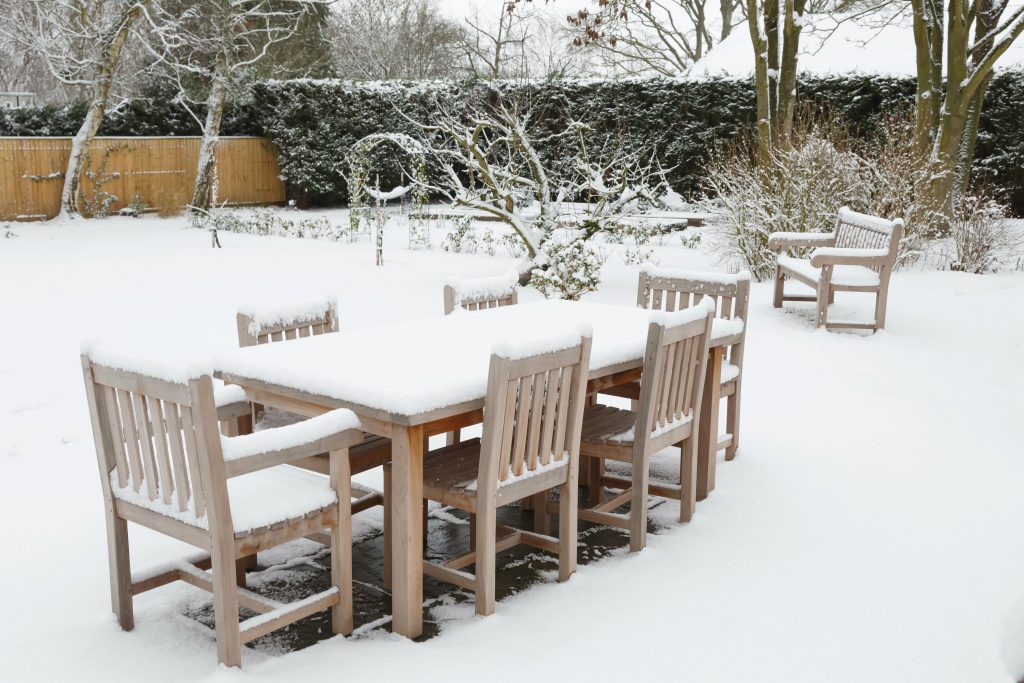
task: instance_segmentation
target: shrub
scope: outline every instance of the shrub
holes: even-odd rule
[[[964,195],[954,208],[951,218],[949,240],[953,251],[948,256],[950,270],[981,274],[993,271],[1006,264],[1012,264],[1022,246],[1021,230],[1007,218],[1007,208],[981,190],[974,194]]]
[[[530,282],[547,298],[555,295],[561,298],[573,301],[579,300],[585,293],[596,290],[600,282],[600,269],[604,262],[597,250],[588,240],[578,239],[574,234],[564,238],[552,238],[543,244],[535,262],[540,265],[532,270]]]

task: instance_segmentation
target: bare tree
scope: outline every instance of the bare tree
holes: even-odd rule
[[[496,17],[476,11],[467,20],[461,47],[468,73],[476,78],[522,78],[528,75],[527,45],[531,35],[531,23],[536,15],[536,9],[516,2],[503,3]]]
[[[345,0],[335,9],[330,24],[333,57],[338,74],[343,77],[365,80],[405,79],[410,80],[443,78],[456,74],[463,34],[460,26],[440,14],[435,0]]]
[[[201,125],[203,134],[191,207],[198,210],[208,209],[216,200],[215,157],[227,95],[245,81],[276,45],[287,40],[296,34],[306,13],[325,2],[320,0],[251,0],[245,3],[234,0],[161,0],[147,13],[151,51],[167,68],[167,74],[177,83],[181,100]],[[206,90],[205,117],[200,117],[192,105],[197,104],[189,94],[197,88]]]
[[[60,216],[76,216],[80,214],[81,178],[88,160],[90,149],[107,109],[123,51],[133,26],[150,0],[22,0],[7,7],[8,21],[0,23],[0,32],[19,49],[34,52],[45,62],[52,76],[61,82],[86,89],[89,98],[86,117],[73,140],[62,192]]]
[[[708,0],[600,0],[596,9],[583,8],[566,19],[573,30],[573,41],[578,46],[587,46],[599,52],[614,69],[631,74],[656,74],[675,76],[686,73],[692,64],[703,57],[712,47],[729,36],[732,30],[743,18],[746,8],[740,0],[719,0],[716,7],[708,7]]]
[[[941,228],[968,184],[980,116],[985,95],[996,64],[1024,30],[1024,5],[1012,6],[1007,0],[937,0],[912,0],[915,44],[917,53],[916,146],[926,166],[914,217],[915,221]],[[943,78],[947,84],[943,93]]]

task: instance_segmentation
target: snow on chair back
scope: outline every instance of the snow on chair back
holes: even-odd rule
[[[237,322],[239,345],[244,347],[273,342],[294,339],[331,332],[337,332],[339,328],[336,301],[332,299],[323,299],[305,303],[293,304],[281,307],[266,307],[246,306],[240,307],[237,316]]]
[[[894,264],[899,241],[902,237],[903,221],[899,219],[892,221],[866,214],[858,213],[844,207],[839,210],[835,232],[836,237],[834,247],[839,248],[866,249],[887,250]],[[873,270],[880,271],[883,266],[872,266]]]
[[[750,274],[746,271],[734,275],[721,273],[677,270],[657,267],[646,263],[641,269],[638,287],[637,303],[639,307],[670,312],[685,309],[697,304],[708,297],[715,303],[716,316],[725,319],[746,319],[749,296]]]
[[[692,429],[698,418],[703,388],[714,309],[712,302],[706,299],[691,310],[668,313],[653,313],[649,327],[647,350],[645,354],[637,418],[638,428],[648,425],[647,442],[664,441],[657,449],[680,441],[673,433],[687,426]],[[641,440],[639,433],[635,438]]]
[[[82,360],[101,473],[105,491],[141,507],[204,527],[210,488],[208,446],[202,436],[202,425],[211,424],[215,434],[217,426],[210,375],[201,373],[177,376],[152,376],[165,373],[155,368],[122,369],[125,363],[95,357],[85,350]]]
[[[491,357],[478,479],[478,492],[492,491],[526,477],[538,475],[544,470],[568,466],[578,454],[591,342],[589,333],[570,332],[553,336],[546,330],[544,342],[556,350],[533,354],[498,351]]]
[[[512,269],[503,274],[497,276],[451,281],[444,287],[444,312],[446,316],[458,308],[473,311],[518,304],[517,288],[519,275]]]

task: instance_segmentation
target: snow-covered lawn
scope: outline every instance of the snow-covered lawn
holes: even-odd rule
[[[641,676],[701,681],[1001,681],[1024,676],[1024,359],[1024,276],[912,271],[893,276],[887,330],[871,337],[815,331],[811,304],[772,310],[770,284],[754,285],[750,312],[740,455],[718,467],[718,486],[687,526],[674,525],[675,502],[653,512],[665,527],[638,556],[620,555],[585,566],[567,584],[545,583],[499,603],[496,615],[482,620],[469,615],[446,622],[440,636],[419,644],[384,635],[332,639],[283,657],[245,650],[242,676],[249,680],[324,680],[372,676],[394,679],[639,680]],[[206,594],[181,584],[145,594],[136,600],[136,630],[123,634],[110,614],[101,498],[78,357],[80,341],[92,337],[116,338],[157,354],[221,350],[235,345],[234,311],[240,302],[336,295],[343,330],[442,312],[442,282],[451,277],[501,273],[512,259],[405,250],[401,231],[388,234],[384,268],[374,268],[371,245],[221,234],[222,250],[211,250],[207,236],[171,219],[117,219],[68,225],[14,225],[17,237],[0,241],[0,539],[0,680],[203,680],[238,676],[217,668],[211,631],[181,614],[184,605],[207,600]],[[612,255],[593,301],[633,305],[637,269]],[[137,569],[178,556],[182,545],[134,527],[130,541]],[[701,251],[666,245],[655,249],[662,266],[715,268],[714,259]]]

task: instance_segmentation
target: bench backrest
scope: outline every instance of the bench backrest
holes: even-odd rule
[[[642,374],[635,441],[642,444],[647,440],[672,432],[688,423],[693,427],[698,422],[714,312],[710,303],[706,302],[689,311],[667,313],[652,320],[650,324]]]
[[[591,344],[591,338],[585,335],[574,347],[513,360],[495,353],[491,358],[481,446],[481,457],[477,482],[478,495],[486,491],[494,492],[500,486],[556,463],[568,464],[578,456]]]
[[[738,367],[742,365],[743,346],[748,320],[750,274],[747,270],[737,274],[732,274],[659,268],[648,265],[641,269],[639,277],[637,302],[640,307],[655,310],[663,310],[669,312],[686,309],[709,299],[714,303],[716,317],[727,320],[743,320],[739,342],[728,348],[727,361]]]
[[[241,308],[237,314],[237,325],[239,345],[245,347],[261,344],[305,337],[339,331],[339,326],[336,301],[332,300],[324,300],[284,308],[262,309],[251,307]]]
[[[210,374],[174,381],[95,362],[87,352],[82,354],[82,364],[103,488],[108,501],[115,487],[122,489],[129,501],[136,499],[139,505],[171,517],[208,517],[207,528],[212,530],[219,524],[231,528],[227,496],[226,479]]]
[[[517,291],[518,275],[513,270],[499,276],[452,281],[444,286],[444,312],[446,316],[458,308],[474,311],[509,305],[518,304],[518,295]]]
[[[895,263],[899,243],[902,237],[904,224],[901,218],[892,221],[878,217],[852,211],[846,207],[839,209],[835,230],[835,247],[840,248],[869,249],[879,249],[887,251],[889,258],[887,266],[877,266],[873,269],[879,272],[882,268],[891,267]]]

